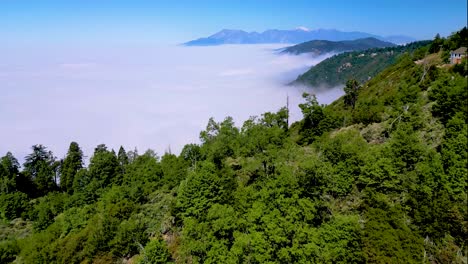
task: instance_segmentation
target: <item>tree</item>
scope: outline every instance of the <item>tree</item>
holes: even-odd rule
[[[119,164],[122,175],[123,174],[125,173],[125,168],[128,164],[129,162],[129,158],[123,146],[120,146],[117,157]]]
[[[325,125],[326,118],[323,107],[319,104],[315,95],[306,93],[303,93],[302,97],[307,101],[302,104],[298,104],[302,112],[303,116],[301,131],[301,143],[311,143],[316,137],[321,135],[325,130],[329,129],[328,125]]]
[[[12,192],[16,190],[16,181],[19,174],[19,164],[17,160],[11,152],[7,152],[5,156],[0,159],[0,193],[7,193]]]
[[[192,168],[194,168],[196,166],[196,162],[200,160],[201,157],[200,148],[201,147],[196,144],[186,144],[182,150],[179,156],[180,157],[181,157],[186,161],[190,162]]]
[[[235,150],[238,149],[238,141],[239,129],[235,125],[232,117],[226,117],[222,123],[216,123],[213,118],[210,118],[206,130],[200,133],[200,139],[203,143],[202,148],[202,152],[206,158],[211,160],[215,163],[218,168],[222,167],[222,160],[227,157],[231,157],[234,156]]]
[[[440,37],[440,34],[436,34],[436,35],[429,48],[429,52],[431,53],[435,53],[439,52],[441,48],[444,43],[444,39]]]
[[[158,157],[154,151],[148,150],[142,155],[137,156],[132,163],[128,164],[125,169],[125,173],[123,176],[123,184],[128,185],[143,185],[148,188],[152,190],[153,184],[160,181],[163,175],[161,165],[158,161]]]
[[[47,150],[45,146],[39,144],[32,147],[33,151],[32,153],[25,157],[25,163],[23,164],[25,171],[32,179],[37,189],[37,193],[34,195],[39,196],[44,195],[50,191],[56,189],[57,185],[54,181],[55,173],[55,158],[52,152]]]
[[[114,151],[108,151],[106,146],[103,144],[99,144],[95,149],[93,157],[90,159],[89,172],[92,178],[97,180],[98,183],[101,188],[104,188],[108,186],[112,183],[119,180],[117,177],[119,173],[119,163]]]
[[[73,193],[73,186],[74,178],[76,174],[83,166],[83,155],[82,151],[79,146],[77,142],[71,142],[68,151],[67,155],[63,161],[61,168],[60,188],[65,191],[69,193]]]
[[[222,178],[217,174],[215,165],[213,163],[205,161],[198,170],[191,172],[187,178],[180,184],[176,207],[178,208],[181,216],[184,217],[193,217],[200,218],[205,217],[208,210],[214,203],[228,203],[231,189],[229,185],[229,179],[225,176]]]
[[[281,128],[285,131],[289,130],[288,129],[288,125],[289,113],[287,107],[283,107],[276,113],[267,112],[262,115],[263,116],[262,120],[262,124],[267,127],[274,127],[276,126]]]
[[[158,239],[154,239],[147,243],[144,249],[142,259],[137,263],[140,264],[163,264],[170,263],[171,257],[167,248],[163,240]]]
[[[345,104],[352,107],[353,110],[355,108],[355,104],[357,100],[358,96],[358,92],[360,87],[359,83],[354,79],[351,79],[346,82],[346,85],[344,89],[345,94],[344,99]]]
[[[162,184],[166,185],[170,188],[177,186],[182,180],[186,178],[188,164],[181,158],[179,158],[173,154],[165,153],[161,158],[160,164],[163,174],[162,180]],[[157,174],[153,175],[157,177]]]

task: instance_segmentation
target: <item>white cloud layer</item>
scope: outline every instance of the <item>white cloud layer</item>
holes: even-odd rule
[[[28,152],[33,144],[45,144],[59,159],[64,156],[71,141],[78,142],[87,156],[91,156],[95,146],[104,143],[115,150],[122,144],[128,151],[136,147],[141,151],[151,148],[161,154],[170,147],[173,152],[178,153],[184,144],[198,142],[199,132],[204,129],[210,116],[219,121],[231,115],[239,127],[249,116],[259,115],[267,111],[275,111],[286,104],[286,96],[289,94],[293,120],[298,120],[301,116],[298,105],[301,101],[302,89],[285,85],[308,68],[327,57],[313,58],[307,55],[301,56],[278,55],[273,51],[281,47],[277,45],[228,45],[213,47],[101,47],[55,48],[50,47],[4,50],[0,64],[0,118],[1,122],[0,139],[0,156],[11,150],[21,161]],[[341,88],[317,93],[320,103],[329,103],[342,94]]]

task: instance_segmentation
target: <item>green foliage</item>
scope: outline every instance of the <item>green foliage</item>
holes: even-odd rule
[[[148,240],[148,236],[145,232],[146,229],[144,224],[141,220],[135,219],[131,219],[129,220],[125,220],[121,222],[117,229],[115,237],[109,242],[109,247],[111,248],[111,252],[114,256],[125,257],[129,257],[137,254],[139,249],[139,245],[145,244]]]
[[[398,59],[402,54],[415,52],[420,48],[432,43],[429,41],[418,41],[406,45],[393,47],[370,49],[362,51],[347,52],[336,55],[325,60],[312,67],[306,72],[298,77],[292,84],[303,84],[314,87],[322,87],[329,88],[344,85],[348,79],[355,79],[360,83],[367,81],[398,61]],[[414,55],[421,58],[420,52]]]
[[[225,203],[229,201],[230,191],[232,187],[232,180],[227,177],[220,177],[214,164],[210,162],[203,162],[197,170],[189,174],[186,180],[182,181],[177,199],[177,208],[182,218],[191,217],[200,218],[204,217],[210,207],[216,203]]]
[[[359,83],[354,79],[352,79],[347,81],[345,86],[344,89],[345,94],[344,97],[344,101],[345,105],[351,106],[354,109],[358,96],[358,92],[360,87]]]
[[[32,214],[31,216],[34,221],[33,227],[37,230],[43,230],[53,223],[55,217],[64,210],[65,204],[67,197],[67,195],[63,193],[49,193],[48,195],[37,199],[35,202]]]
[[[366,210],[368,219],[366,221],[362,239],[363,251],[367,262],[372,263],[420,263],[424,252],[423,243],[423,238],[416,235],[407,225],[404,221],[403,215],[395,208],[374,208]]]
[[[119,149],[117,157],[119,163],[120,169],[120,173],[123,174],[125,173],[125,168],[129,163],[129,159],[127,154],[122,145]]]
[[[19,176],[19,164],[17,160],[11,152],[7,152],[5,156],[0,159],[0,193],[8,193],[12,192],[16,190],[17,180],[16,178]]]
[[[364,255],[362,251],[361,231],[361,227],[359,223],[359,216],[354,216],[338,215],[329,222],[322,225],[319,231],[320,240],[319,245],[321,251],[317,262],[324,263],[364,263]]]
[[[148,185],[149,188],[153,186],[155,182],[157,182],[161,180],[163,176],[163,170],[161,165],[158,161],[158,157],[155,153],[151,151],[147,151],[142,155],[137,156],[132,163],[126,165],[125,169],[125,173],[123,176],[123,184],[134,185]]]
[[[201,158],[201,151],[200,146],[199,146],[195,144],[189,144],[185,145],[181,152],[179,157],[180,157],[184,160],[190,163],[190,165],[192,168],[196,166],[196,164]]]
[[[448,75],[444,75],[443,77],[434,82],[429,93],[430,99],[436,102],[432,108],[432,111],[435,116],[440,117],[443,123],[445,123],[458,112],[462,113],[466,116],[468,116],[468,110],[466,106],[466,102],[468,99],[468,91],[466,88],[466,79],[459,75],[452,76]]]
[[[202,150],[203,156],[207,159],[212,161],[220,168],[222,164],[222,159],[229,157],[234,157],[235,151],[238,147],[238,143],[236,139],[239,133],[239,129],[234,126],[234,122],[231,117],[227,117],[223,122],[216,123],[213,118],[210,118],[206,130],[200,133],[200,139],[203,144]]]
[[[24,171],[33,181],[37,190],[37,193],[30,193],[34,196],[38,196],[46,194],[47,192],[55,190],[57,186],[55,177],[56,175],[55,169],[56,169],[55,157],[53,156],[52,152],[48,151],[43,145],[34,145],[32,148],[34,152],[25,157],[25,162],[23,165],[25,169]]]
[[[118,183],[121,181],[121,176],[119,170],[119,163],[116,156],[114,151],[108,151],[105,145],[98,145],[95,150],[92,158],[91,156],[89,167],[89,172],[93,179],[96,179],[97,183],[100,188],[104,188],[115,182]]]
[[[1,241],[0,244],[0,262],[3,263],[9,263],[13,262],[16,258],[16,255],[20,252],[20,248],[15,240],[11,240],[7,241]]]
[[[12,193],[0,194],[0,216],[2,219],[11,220],[22,216],[23,214],[28,212],[29,208],[29,200],[27,195],[21,192],[14,192]]]
[[[435,53],[439,52],[442,47],[444,43],[444,40],[439,36],[441,35],[437,34],[436,35],[430,45],[428,51],[430,53]]]
[[[143,253],[143,255],[138,263],[139,264],[161,264],[170,263],[170,261],[171,257],[163,240],[157,239],[152,239],[145,247]]]
[[[315,95],[305,93],[302,95],[306,102],[298,105],[301,110],[303,115],[303,119],[300,124],[300,128],[299,132],[301,137],[298,143],[305,144],[309,144],[324,133],[336,127],[334,119],[328,115],[326,111],[323,106],[319,105]]]
[[[462,29],[451,34],[448,38],[444,40],[442,46],[444,50],[449,50],[449,51],[457,49],[461,47],[468,47],[468,29],[465,25]]]
[[[73,193],[73,184],[75,176],[79,170],[83,168],[83,154],[77,142],[72,142],[69,147],[67,155],[64,160],[60,168],[61,175],[60,180],[60,187],[65,191],[69,193]]]
[[[161,159],[160,165],[162,169],[162,173],[163,175],[162,179],[162,183],[166,185],[169,188],[173,188],[176,186],[178,186],[181,181],[186,178],[187,174],[187,169],[188,165],[182,157],[178,157],[173,154],[166,153]]]

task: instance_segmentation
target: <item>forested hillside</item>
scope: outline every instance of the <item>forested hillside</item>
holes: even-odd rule
[[[468,108],[467,65],[442,66],[443,52],[439,51],[441,45],[458,45],[468,41],[458,33],[448,39],[438,39],[421,52],[428,55],[420,62],[419,52],[406,53],[393,65],[362,85],[357,80],[348,80],[343,97],[328,106],[319,105],[314,95],[304,94],[304,103],[299,105],[303,115],[303,120],[288,126],[288,109],[251,118],[238,127],[230,117],[220,122],[210,119],[205,130],[200,133],[201,144],[187,144],[178,156],[170,153],[160,156],[150,150],[142,153],[120,149],[116,152],[103,145],[97,146],[87,167],[83,166],[84,156],[77,142],[72,142],[64,159],[58,159],[42,145],[35,145],[22,166],[12,154],[8,153],[0,159],[0,203],[1,221],[0,263],[31,263],[466,263],[468,230],[467,189],[468,171],[467,164]]]
[[[413,56],[416,58],[421,58],[425,55],[426,51],[423,47],[428,45],[431,41],[418,41],[402,46],[368,49],[361,51],[347,52],[336,55],[329,58],[312,67],[306,72],[299,76],[292,84],[301,84],[313,87],[324,87],[326,88],[344,85],[347,80],[352,78],[362,82],[366,81],[375,76],[383,70],[396,62],[398,57],[407,52],[411,53],[416,52]]]
[[[321,55],[327,53],[339,53],[347,51],[359,51],[374,48],[393,47],[397,45],[387,42],[371,37],[368,38],[365,38],[353,40],[339,41],[315,40],[310,41],[298,44],[284,49],[282,53],[302,54],[303,53],[312,53],[315,55]]]

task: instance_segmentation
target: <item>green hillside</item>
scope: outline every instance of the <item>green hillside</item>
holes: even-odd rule
[[[77,143],[72,142],[64,160],[58,160],[42,145],[35,145],[22,167],[10,152],[0,159],[0,263],[278,263],[465,263],[468,253],[467,163],[468,109],[467,65],[443,66],[439,42],[435,41],[427,50],[435,52],[425,57],[424,63],[416,63],[418,52],[408,53],[363,85],[351,80],[347,84],[346,95],[327,106],[319,105],[315,96],[304,94],[304,103],[299,105],[303,115],[302,120],[288,126],[288,108],[251,118],[238,127],[229,116],[220,122],[210,119],[205,130],[200,133],[201,144],[187,144],[179,155],[168,153],[160,156],[150,150],[142,153],[120,149],[116,152],[101,145],[96,147],[88,166],[83,165],[84,155]],[[441,42],[459,45],[450,39]]]
[[[392,43],[379,40],[375,38],[369,37],[355,40],[340,41],[315,40],[302,43],[289,47],[282,51],[282,53],[302,54],[303,53],[314,53],[314,55],[319,55],[329,53],[339,53],[347,51],[355,51],[366,50],[372,48],[394,47],[396,45]]]
[[[360,82],[364,82],[373,77],[387,67],[395,63],[400,55],[407,52],[411,53],[429,44],[431,41],[420,41],[401,46],[382,48],[368,49],[364,51],[346,52],[329,58],[312,67],[306,72],[298,77],[292,84],[302,84],[314,87],[333,87],[343,85],[348,79],[353,78]],[[424,54],[425,50],[419,50],[416,56],[421,58]]]

